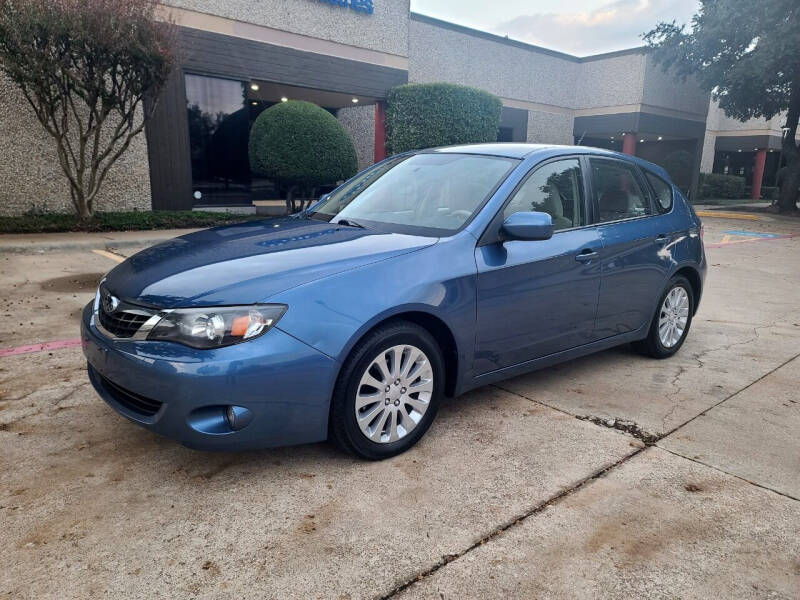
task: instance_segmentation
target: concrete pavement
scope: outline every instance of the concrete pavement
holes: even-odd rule
[[[188,450],[130,424],[104,405],[91,390],[79,347],[0,358],[0,525],[5,543],[0,546],[0,598],[158,597],[241,598],[701,597],[796,598],[800,589],[798,409],[800,237],[761,241],[743,236],[716,248],[728,231],[745,229],[742,221],[706,218],[706,238],[711,269],[703,302],[687,342],[676,358],[650,361],[621,348],[479,390],[446,403],[427,437],[410,453],[382,463],[358,463],[325,444],[242,454],[208,454]],[[92,297],[98,279],[115,264],[109,257],[85,250],[0,256],[4,326],[0,330],[0,348],[77,336],[78,309]],[[798,221],[777,218],[745,224],[747,229],[789,235],[800,232]],[[646,447],[639,432],[646,432],[656,445]],[[636,436],[616,429],[633,423]]]
[[[135,247],[146,247],[176,237],[190,233],[199,229],[169,229],[161,230],[106,232],[74,232],[30,234],[0,234],[0,254],[9,253],[31,253],[38,254],[55,251],[108,250]]]

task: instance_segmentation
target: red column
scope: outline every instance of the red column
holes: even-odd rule
[[[756,150],[751,195],[752,200],[759,200],[761,196],[761,190],[762,186],[767,154],[767,148]]]
[[[386,158],[386,130],[385,126],[386,112],[386,105],[385,101],[378,101],[375,105],[375,125],[374,154],[374,163],[380,162]]]
[[[635,156],[637,143],[636,134],[632,133],[628,133],[623,136],[623,144],[622,153],[630,155]]]

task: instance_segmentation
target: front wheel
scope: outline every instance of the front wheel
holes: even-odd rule
[[[667,358],[675,354],[683,344],[688,334],[692,320],[694,303],[693,290],[691,285],[685,277],[679,275],[672,278],[659,300],[659,308],[654,316],[648,333],[648,337],[634,345],[637,350],[643,354],[660,359]]]
[[[345,450],[365,459],[378,460],[397,455],[409,449],[422,437],[435,417],[444,389],[444,366],[439,346],[428,331],[414,323],[400,321],[380,327],[372,332],[354,348],[344,365],[335,389],[330,413],[330,432],[332,440]]]

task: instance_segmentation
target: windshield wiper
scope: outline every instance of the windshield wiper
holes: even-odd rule
[[[345,219],[341,219],[334,224],[358,228],[363,229],[367,229],[367,227],[362,224],[356,222],[351,220]]]

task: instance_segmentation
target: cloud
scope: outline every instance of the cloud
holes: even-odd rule
[[[492,28],[493,32],[530,43],[579,55],[592,54],[628,48],[642,45],[641,34],[651,29],[660,21],[688,22],[698,7],[698,0],[617,0],[600,5],[596,9],[559,13],[540,13],[519,16]]]

